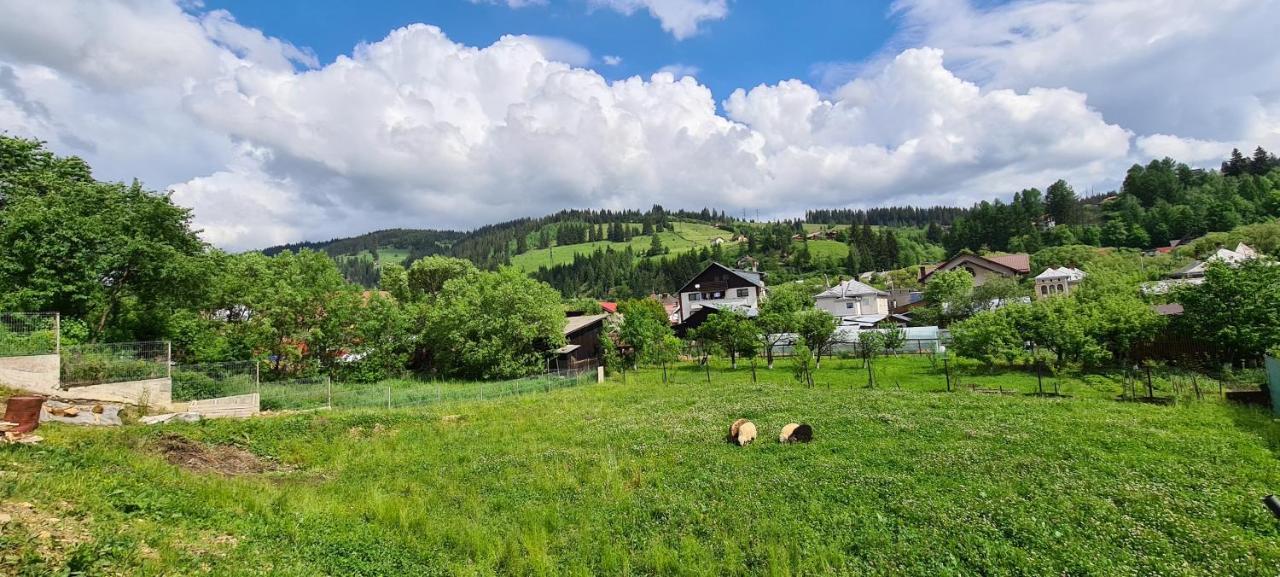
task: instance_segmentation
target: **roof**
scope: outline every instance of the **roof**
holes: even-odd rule
[[[561,355],[570,353],[575,351],[581,348],[580,345],[572,344],[568,344],[555,350],[554,352]]]
[[[817,295],[815,298],[845,298],[854,297],[872,294],[879,296],[888,296],[888,293],[880,290],[856,280],[850,279],[839,284]]]
[[[1174,316],[1184,314],[1184,308],[1182,304],[1176,303],[1166,304],[1154,305],[1153,308],[1158,315],[1167,316]]]
[[[695,279],[705,273],[712,268],[717,267],[722,269],[736,276],[761,289],[765,287],[763,280],[763,274],[759,272],[732,268],[717,262],[712,262],[704,269],[683,285],[678,292],[682,293],[690,291],[686,290]]]
[[[1083,279],[1085,275],[1084,271],[1074,268],[1067,267],[1055,268],[1047,268],[1047,269],[1034,278],[1038,280],[1059,279],[1065,279],[1069,281],[1077,281]]]
[[[1030,272],[1030,255],[1023,253],[995,256],[982,257],[988,260],[1002,264],[1019,272],[1024,274]]]
[[[994,256],[984,256],[966,252],[962,252],[933,267],[925,266],[921,268],[920,280],[925,280],[938,270],[954,268],[954,266],[948,267],[965,259],[971,259],[980,265],[993,270],[1005,269],[1015,274],[1028,274],[1030,270],[1030,255],[1023,253]]]
[[[564,333],[567,336],[576,333],[608,318],[608,315],[601,314],[599,315],[586,315],[567,318]]]
[[[604,301],[600,301],[599,304],[603,310],[607,313],[617,313],[618,303],[614,302]]]

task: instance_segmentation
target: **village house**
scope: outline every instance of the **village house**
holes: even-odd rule
[[[983,256],[970,253],[961,253],[935,267],[922,266],[920,270],[919,281],[924,284],[935,272],[952,270],[958,268],[968,271],[974,277],[974,286],[981,286],[993,278],[1005,278],[1018,279],[1030,273],[1030,256],[1024,253],[994,256]]]
[[[1070,294],[1083,280],[1086,274],[1081,270],[1069,267],[1051,268],[1047,269],[1035,277],[1035,288],[1034,295],[1038,300],[1052,296]]]
[[[595,366],[600,362],[603,351],[601,342],[605,321],[609,316],[607,313],[596,315],[576,315],[567,317],[564,331],[565,345],[556,350],[552,363],[551,370],[577,370]]]
[[[755,311],[766,292],[763,273],[732,268],[714,262],[678,290],[679,310],[679,322],[684,323],[706,305],[718,310],[728,308]]]
[[[874,315],[886,316],[889,312],[888,298],[890,294],[856,280],[851,279],[840,283],[833,287],[819,294],[815,298],[816,307],[836,317],[856,317]]]
[[[1234,250],[1220,248],[1204,260],[1196,260],[1180,269],[1169,274],[1167,279],[1143,284],[1141,290],[1147,294],[1162,294],[1167,293],[1179,286],[1186,285],[1195,285],[1203,283],[1207,267],[1211,262],[1222,262],[1234,267],[1246,261],[1261,257],[1254,249],[1243,243],[1239,243]]]

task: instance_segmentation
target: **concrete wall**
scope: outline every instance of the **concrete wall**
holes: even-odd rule
[[[58,354],[15,357],[0,357],[0,384],[13,388],[44,394],[51,394],[58,390],[60,371],[60,358]]]
[[[18,357],[0,357],[0,385],[66,401],[106,402],[145,406],[151,410],[161,412],[195,412],[207,417],[242,417],[256,414],[260,409],[259,394],[251,394],[196,401],[189,403],[174,403],[172,399],[172,381],[168,378],[61,388],[60,381],[60,356],[56,354]]]
[[[198,413],[205,418],[236,417],[240,418],[252,416],[260,411],[260,396],[256,393],[250,394],[187,402],[186,412]]]
[[[148,407],[150,409],[166,412],[176,410],[172,398],[172,384],[169,378],[72,387],[59,391],[55,396],[65,399],[91,401],[114,402]]]

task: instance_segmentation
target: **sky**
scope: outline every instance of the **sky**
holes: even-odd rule
[[[430,0],[351,3],[338,0],[46,0],[0,3],[0,131],[46,141],[56,153],[85,157],[101,180],[141,181],[191,209],[206,241],[232,251],[303,240],[319,240],[393,227],[462,229],[569,208],[709,208],[770,218],[797,217],[808,208],[967,204],[1066,179],[1081,193],[1110,190],[1133,163],[1169,156],[1196,166],[1214,167],[1235,147],[1280,149],[1280,38],[1269,29],[1280,19],[1280,0],[897,0],[891,1],[781,0]]]

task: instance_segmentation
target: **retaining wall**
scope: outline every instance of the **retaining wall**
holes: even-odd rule
[[[14,388],[45,394],[51,394],[58,390],[60,373],[60,358],[58,354],[14,357],[0,357],[0,385],[4,385]]]

